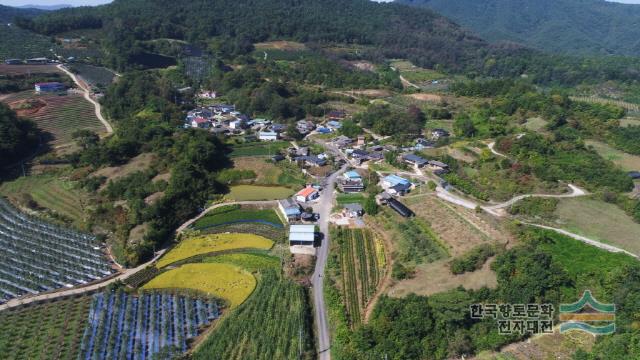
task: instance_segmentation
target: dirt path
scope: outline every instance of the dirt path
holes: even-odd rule
[[[400,74],[399,78],[402,83],[405,87],[412,87],[418,89],[422,89],[419,86],[409,81],[401,75]]]
[[[84,98],[89,102],[94,105],[95,109],[95,114],[96,116],[104,126],[109,134],[113,133],[113,129],[109,122],[103,117],[101,110],[101,105],[91,97],[90,93],[90,89],[79,80],[76,75],[71,72],[65,68],[63,64],[56,66],[68,75],[76,84],[79,87],[83,90],[84,94]]]

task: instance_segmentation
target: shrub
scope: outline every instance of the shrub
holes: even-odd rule
[[[456,275],[475,271],[481,268],[488,259],[489,258],[495,255],[496,251],[495,246],[488,244],[483,244],[471,250],[462,256],[452,260],[449,264],[451,272]]]

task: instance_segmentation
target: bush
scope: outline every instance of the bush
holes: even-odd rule
[[[451,272],[456,275],[462,274],[466,272],[472,272],[480,269],[489,258],[495,255],[496,251],[495,246],[488,244],[483,244],[471,250],[462,256],[452,260],[449,264]]]
[[[556,210],[559,200],[555,198],[528,197],[512,205],[508,210],[509,213],[513,215],[522,215],[534,217],[550,218]]]

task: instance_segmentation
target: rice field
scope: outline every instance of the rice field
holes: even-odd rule
[[[228,302],[230,308],[234,308],[241,304],[246,300],[256,287],[256,279],[248,272],[238,267],[229,264],[213,263],[197,263],[195,264],[186,264],[179,267],[162,273],[144,286],[143,289],[147,290],[158,289],[185,289],[199,291],[211,296],[222,299]]]
[[[158,261],[157,266],[161,268],[173,263],[199,255],[231,250],[248,249],[256,249],[267,250],[272,248],[274,243],[270,240],[261,236],[250,234],[210,234],[208,235],[194,237],[183,240],[174,248],[165,255]]]
[[[78,130],[90,130],[99,133],[105,132],[105,128],[95,115],[95,109],[93,105],[84,99],[82,95],[69,93],[66,95],[60,96],[56,94],[49,94],[39,95],[32,91],[26,91],[9,95],[4,101],[17,111],[20,116],[26,117],[32,119],[40,129],[50,134],[51,138],[50,143],[55,146],[68,143],[72,141],[71,134]],[[29,102],[32,104],[25,107]]]

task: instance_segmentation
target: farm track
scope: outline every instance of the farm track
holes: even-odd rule
[[[75,74],[74,74],[64,67],[61,63],[58,68],[67,74],[84,92],[84,98],[89,102],[95,107],[95,114],[96,116],[104,126],[109,134],[113,133],[113,129],[109,122],[103,117],[101,110],[101,105],[91,97],[90,93],[90,89],[77,78]]]

